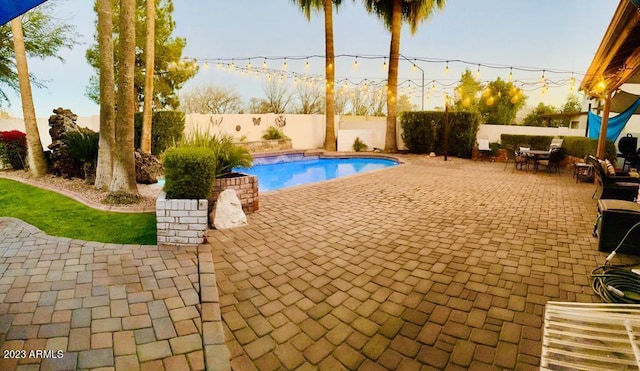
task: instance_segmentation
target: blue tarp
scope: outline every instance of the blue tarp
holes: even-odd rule
[[[47,0],[0,0],[0,26],[10,21],[14,18],[41,4]]]
[[[614,117],[609,117],[607,131],[606,139],[615,142],[625,126],[637,108],[640,107],[640,98],[638,98],[631,106]],[[599,138],[602,121],[602,117],[599,116],[589,111],[588,118],[588,138]]]

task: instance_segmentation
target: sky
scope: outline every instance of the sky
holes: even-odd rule
[[[444,106],[444,94],[453,94],[456,82],[467,67],[475,74],[480,70],[480,81],[492,81],[499,77],[507,81],[511,70],[517,85],[523,82],[528,106],[534,106],[541,102],[561,107],[570,91],[571,71],[576,81],[575,88],[579,88],[581,77],[588,68],[619,2],[615,0],[547,0],[525,1],[491,0],[449,0],[444,9],[419,25],[416,33],[412,35],[408,26],[404,25],[400,43],[401,53],[407,59],[400,62],[399,77],[403,93],[411,96],[414,104],[419,108],[423,101],[425,109]],[[324,56],[324,21],[322,13],[313,13],[309,22],[291,0],[174,0],[174,36],[185,37],[188,42],[182,57],[196,58],[201,66],[198,75],[183,86],[182,93],[199,86],[211,84],[235,89],[247,103],[250,97],[264,97],[265,73],[257,78],[215,67],[218,60],[242,67],[247,65],[247,58],[252,58],[253,71],[259,70],[266,56],[268,69],[281,70],[287,56],[287,72],[320,77],[324,76],[324,59],[309,58],[309,67],[305,68],[306,56]],[[70,109],[79,116],[99,115],[99,107],[84,95],[89,79],[95,72],[85,60],[85,52],[94,41],[96,15],[93,11],[93,0],[48,0],[55,3],[55,15],[75,25],[79,43],[71,50],[62,50],[63,63],[53,59],[28,61],[30,72],[46,82],[47,89],[34,88],[34,101],[37,117],[48,117],[53,109],[60,106]],[[383,57],[389,54],[390,33],[380,19],[367,13],[362,1],[345,1],[334,15],[335,55],[345,55],[336,59],[336,88],[341,87],[347,78],[351,87],[378,83],[386,78]],[[23,117],[18,94],[9,94],[12,105],[6,109],[12,117]],[[543,96],[540,82],[543,73],[550,89]],[[425,95],[421,92],[422,78],[421,68],[424,72]]]

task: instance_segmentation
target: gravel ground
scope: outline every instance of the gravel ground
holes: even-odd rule
[[[65,179],[57,176],[49,175],[39,178],[33,178],[26,172],[22,170],[16,171],[3,171],[2,173],[8,177],[12,177],[26,179],[33,183],[41,184],[52,190],[61,189],[71,192],[84,199],[97,203],[102,203],[108,193],[96,189],[91,185],[86,184],[83,179]],[[138,190],[141,197],[138,203],[126,205],[119,205],[117,206],[127,208],[140,207],[155,207],[155,201],[160,191],[160,187],[154,184],[150,185],[138,184]]]

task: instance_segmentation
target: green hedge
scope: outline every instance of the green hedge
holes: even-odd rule
[[[171,148],[165,152],[163,161],[165,172],[165,184],[164,188],[168,198],[173,199],[203,199],[207,197],[212,189],[215,178],[216,156],[214,152],[209,148],[195,147],[186,147],[184,148]]]
[[[155,155],[159,155],[176,143],[180,141],[183,135],[185,127],[185,116],[184,112],[174,111],[159,111],[153,112],[152,121],[152,139],[151,152]],[[136,112],[134,119],[134,142],[135,148],[140,148],[143,116],[142,112]]]
[[[567,155],[582,158],[589,154],[595,155],[597,150],[597,139],[582,137],[569,136],[560,138],[564,139],[562,147]],[[530,144],[532,149],[548,149],[554,136],[521,135],[501,134],[501,142],[502,146],[511,145],[515,148],[520,144]],[[615,164],[617,154],[614,142],[607,140],[605,147],[605,157]]]
[[[424,153],[435,152],[439,154],[444,154],[444,136],[445,112],[437,111],[419,111],[417,112],[404,112],[401,116],[401,125],[403,130],[402,138],[410,153]],[[465,158],[471,158],[472,150],[475,143],[476,135],[481,119],[478,114],[467,112],[448,112],[449,128],[449,147],[448,154],[454,156]]]

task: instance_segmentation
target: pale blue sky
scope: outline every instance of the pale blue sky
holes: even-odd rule
[[[446,8],[421,25],[414,36],[405,26],[401,41],[401,53],[411,58],[456,60],[495,65],[532,67],[536,69],[574,71],[579,87],[580,74],[586,71],[618,4],[617,0],[546,0],[528,1],[488,0],[449,0]],[[324,24],[322,14],[313,14],[310,23],[290,0],[174,0],[176,29],[174,34],[188,39],[184,56],[205,59],[320,55],[324,55]],[[34,89],[34,99],[37,117],[47,117],[54,107],[63,106],[82,116],[99,114],[99,108],[84,96],[85,88],[93,72],[84,59],[85,51],[93,41],[95,17],[92,0],[49,0],[58,2],[57,12],[75,24],[82,37],[81,43],[72,50],[62,52],[66,62],[30,60],[30,71],[48,82],[48,89]],[[366,13],[361,1],[346,1],[334,17],[335,54],[388,56],[390,34],[379,19]],[[208,70],[201,68],[196,78],[186,84],[185,88],[211,83],[235,88],[247,101],[251,97],[261,97],[264,78],[257,79],[216,69],[213,62]],[[381,60],[358,59],[358,70],[353,69],[354,58],[341,58],[336,61],[336,79],[346,78],[356,83],[366,78],[378,80],[387,78]],[[451,84],[458,80],[465,67],[475,72],[478,66],[451,62],[449,75],[444,73],[445,63],[419,62],[428,85],[433,79],[438,81],[438,93],[443,89],[440,84]],[[541,101],[548,104],[562,105],[569,91],[569,85],[552,89],[543,97],[539,90],[525,92],[529,97],[527,104],[532,106]],[[288,61],[288,71],[323,75],[324,61],[312,58],[307,72],[303,62]],[[400,62],[400,79],[411,79],[414,84],[420,84],[421,74],[411,70],[411,62]],[[492,81],[499,75],[506,80],[510,69],[497,70],[481,67],[481,79]],[[534,82],[540,79],[541,71],[527,73],[513,70],[514,80]],[[12,94],[12,105],[8,110],[12,116],[22,117],[19,98]],[[424,101],[427,109],[443,105],[441,94]],[[548,72],[544,75],[551,80],[567,80],[571,74],[553,74]],[[283,61],[269,61],[269,68],[281,68]],[[419,88],[413,101],[416,105],[420,104]],[[251,62],[255,67],[263,64],[260,59]],[[237,62],[241,66],[247,62]]]

